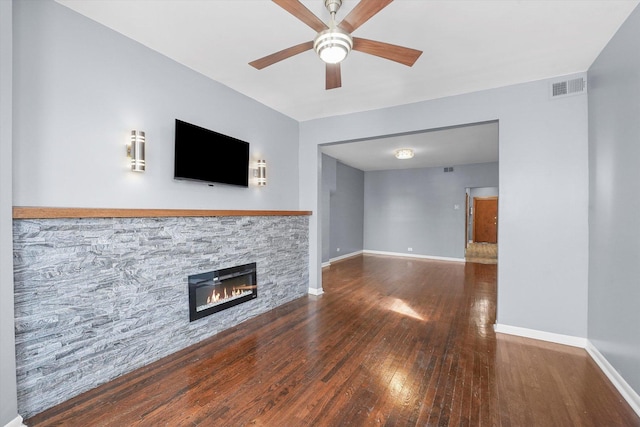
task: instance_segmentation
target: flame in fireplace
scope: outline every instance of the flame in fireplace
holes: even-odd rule
[[[226,299],[233,298],[237,296],[241,296],[251,290],[256,288],[256,285],[248,285],[244,284],[239,286],[234,286],[230,292],[230,295],[227,291],[227,287],[223,289],[223,294],[222,294],[214,289],[208,297],[206,303],[211,304],[226,300]]]

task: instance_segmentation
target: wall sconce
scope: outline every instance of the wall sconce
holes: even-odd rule
[[[264,160],[258,160],[257,163],[257,167],[256,172],[257,182],[258,186],[266,186],[267,183],[266,178],[266,161]]]
[[[127,147],[127,155],[131,160],[131,170],[138,172],[145,172],[145,132],[141,131],[133,130],[131,132],[131,139],[130,143]]]

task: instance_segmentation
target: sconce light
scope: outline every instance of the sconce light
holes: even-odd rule
[[[131,158],[131,170],[138,172],[145,172],[145,132],[141,131],[133,130],[131,132],[131,139],[130,143],[127,147],[127,156]]]
[[[267,183],[266,178],[266,161],[264,160],[258,160],[257,163],[257,171],[256,169],[257,182],[258,186],[266,186]]]

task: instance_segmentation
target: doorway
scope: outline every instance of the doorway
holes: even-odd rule
[[[466,198],[467,202],[465,230],[465,260],[468,262],[497,263],[498,235],[498,187],[466,188]]]

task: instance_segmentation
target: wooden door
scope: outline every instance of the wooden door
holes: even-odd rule
[[[473,203],[473,241],[476,242],[497,243],[497,228],[498,206],[498,197],[493,197],[481,198],[475,197]]]

